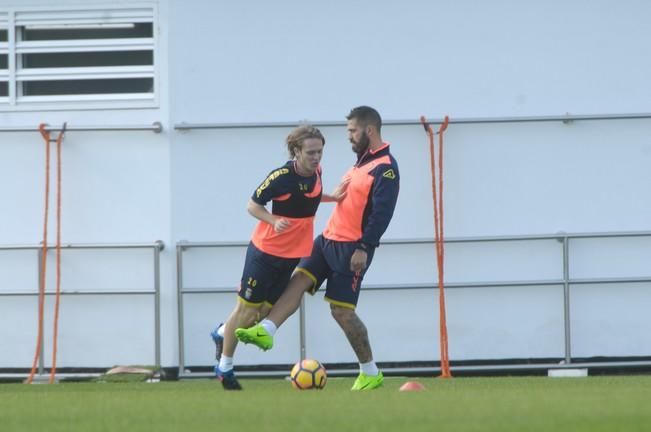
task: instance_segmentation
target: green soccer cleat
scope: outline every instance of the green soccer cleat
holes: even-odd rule
[[[264,328],[261,324],[258,324],[249,328],[236,328],[235,334],[238,339],[246,344],[253,344],[264,351],[270,350],[273,346],[273,337]]]
[[[354,391],[363,390],[370,390],[378,388],[383,385],[383,375],[381,371],[375,376],[369,376],[361,372],[355,381],[353,387],[350,389]]]

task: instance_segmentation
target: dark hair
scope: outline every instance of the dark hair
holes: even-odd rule
[[[290,158],[295,157],[297,152],[301,150],[305,139],[316,138],[320,139],[325,146],[325,139],[319,129],[310,125],[304,125],[296,128],[290,132],[286,139],[286,143]]]
[[[354,119],[361,123],[364,126],[371,125],[375,126],[378,132],[381,130],[382,122],[381,117],[377,110],[371,107],[367,106],[359,106],[354,108],[353,108],[347,116],[347,120],[350,120]]]

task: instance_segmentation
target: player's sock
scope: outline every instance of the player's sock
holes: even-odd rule
[[[219,362],[219,369],[223,372],[227,372],[232,370],[233,368],[233,357],[228,357],[224,355],[222,355]]]
[[[260,323],[261,326],[268,332],[270,336],[274,336],[277,330],[277,326],[271,320],[267,319],[263,319]]]
[[[363,363],[359,363],[360,367],[360,372],[361,372],[368,376],[375,376],[379,374],[379,370],[375,362],[373,361],[369,361],[371,362]]]
[[[217,330],[217,334],[223,338],[224,336],[225,324],[221,323]]]

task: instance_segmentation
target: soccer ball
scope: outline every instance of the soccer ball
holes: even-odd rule
[[[318,389],[322,389],[325,387],[327,380],[326,370],[322,364],[316,360],[306,359],[295,364],[290,373],[291,383],[294,388],[299,390]]]

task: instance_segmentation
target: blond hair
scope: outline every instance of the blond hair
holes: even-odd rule
[[[314,126],[308,125],[304,125],[296,128],[287,136],[286,143],[290,158],[294,158],[302,148],[304,141],[311,138],[317,138],[321,140],[324,146],[325,144],[325,139],[320,130]]]

